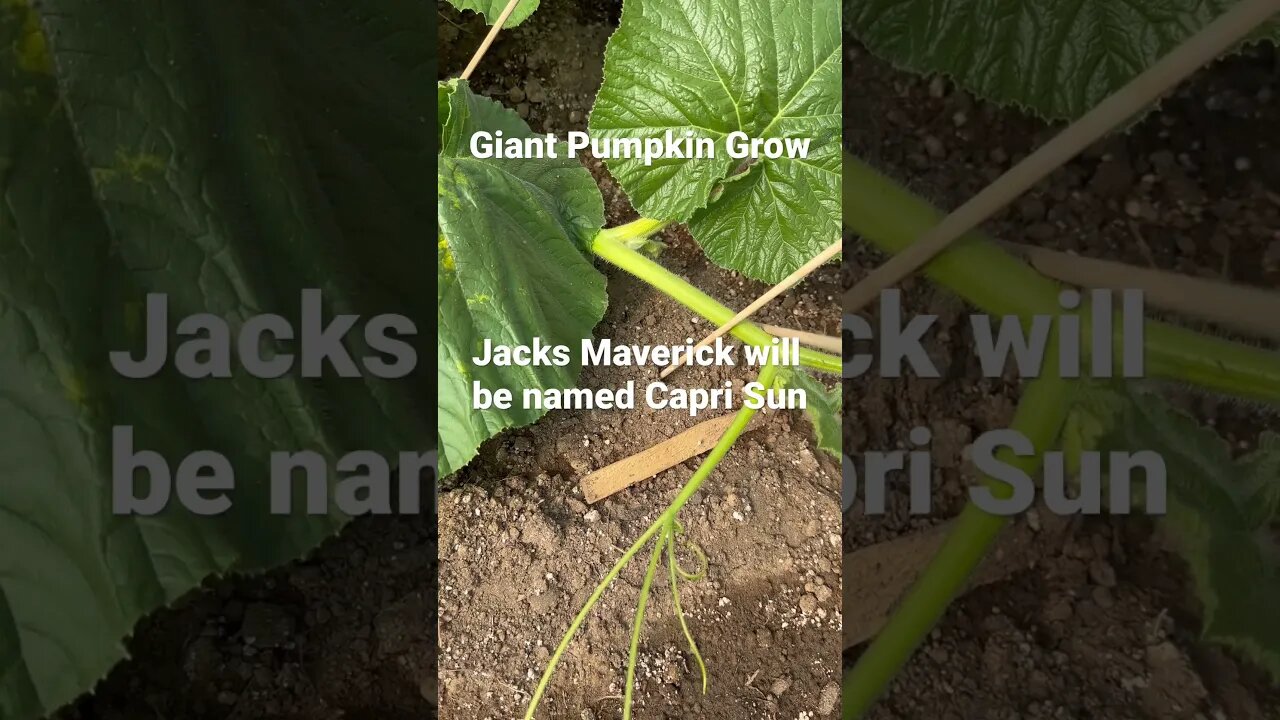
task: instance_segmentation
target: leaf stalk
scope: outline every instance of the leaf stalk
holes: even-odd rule
[[[735,312],[698,288],[637,251],[626,246],[621,239],[636,231],[619,232],[624,228],[640,223],[657,223],[651,220],[641,220],[630,224],[602,231],[595,236],[591,248],[596,255],[647,283],[717,326],[722,325],[734,317]],[[806,348],[800,348],[799,358],[801,365],[829,374],[840,374],[842,362],[840,357]],[[729,332],[747,344],[766,347],[772,345],[774,337],[753,323],[741,322]]]
[[[1145,323],[1146,369],[1151,376],[1185,382],[1227,395],[1280,404],[1280,357],[1276,353],[1209,336],[1166,323],[1150,320]],[[1063,314],[1057,298],[1062,287],[1007,251],[983,233],[974,230],[935,258],[924,269],[926,274],[988,314],[1020,317],[1027,328],[1033,316]],[[902,252],[942,216],[938,210],[846,151],[843,157],[843,223],[889,254]],[[1089,312],[1080,311],[1082,352],[1087,352],[1091,336]],[[1115,349],[1120,352],[1123,323],[1115,322]]]

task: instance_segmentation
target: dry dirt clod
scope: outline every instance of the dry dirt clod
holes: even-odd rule
[[[1153,670],[1157,670],[1182,661],[1182,652],[1171,642],[1166,641],[1146,649],[1145,656],[1148,666]]]
[[[776,697],[781,697],[790,688],[792,680],[788,677],[779,677],[773,681],[770,687],[770,693]]]
[[[832,682],[824,686],[820,695],[817,712],[822,716],[828,716],[834,711],[838,703],[840,695],[840,687],[838,683]]]
[[[529,80],[525,86],[525,92],[527,97],[530,102],[539,104],[544,103],[547,99],[547,94],[541,83],[535,78]]]
[[[1114,588],[1117,583],[1117,577],[1115,569],[1108,563],[1104,560],[1099,559],[1090,563],[1089,568],[1089,578],[1095,584],[1104,588]]]

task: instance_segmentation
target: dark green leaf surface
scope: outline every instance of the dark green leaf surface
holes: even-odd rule
[[[445,477],[471,460],[481,443],[504,429],[534,423],[546,411],[526,408],[521,395],[524,389],[573,388],[580,370],[579,344],[602,318],[607,303],[604,276],[593,267],[584,250],[603,223],[603,202],[594,180],[580,163],[559,153],[561,159],[483,160],[472,157],[469,144],[474,132],[502,130],[507,138],[532,136],[530,130],[515,113],[486,98],[474,95],[461,80],[439,85],[440,105],[443,109],[438,184],[438,213],[442,236],[438,246],[438,356],[440,473]],[[497,345],[532,346],[536,339],[550,345],[567,345],[572,359],[567,366],[480,366],[471,360],[480,354],[485,338]],[[487,390],[509,389],[513,395],[512,409],[473,410],[472,387],[476,381]]]
[[[1018,105],[1044,118],[1068,119],[1080,116],[1231,6],[1232,0],[1144,0],[1135,3],[1110,0],[887,0],[861,0],[846,3],[846,21],[853,34],[873,52],[912,72],[948,75],[969,91],[1000,103]],[[1273,25],[1266,36],[1280,39],[1280,26]]]
[[[330,459],[359,448],[386,454],[430,449],[433,418],[430,380],[258,380],[236,367],[234,379],[192,381],[167,370],[149,381],[123,380],[107,364],[112,350],[141,351],[145,294],[167,293],[171,324],[195,312],[227,318],[234,334],[250,315],[272,312],[297,322],[301,288],[322,289],[326,315],[404,313],[418,324],[417,350],[422,363],[432,330],[427,299],[409,269],[426,265],[430,204],[421,194],[429,159],[431,9],[410,0],[379,0],[356,9],[332,0],[309,2],[305,14],[249,2],[181,3],[138,0],[44,0],[38,17],[16,0],[0,1],[0,53],[18,52],[18,62],[0,58],[0,452],[0,617],[0,720],[24,720],[45,715],[89,688],[124,654],[123,640],[142,616],[192,590],[209,575],[269,567],[303,555],[346,522],[343,516],[270,516],[266,462],[273,451],[315,449]],[[158,517],[123,517],[112,514],[110,430],[122,424],[135,427],[135,448],[160,452],[174,469],[191,452],[214,449],[227,457],[237,473],[233,509],[217,517],[194,517],[174,501]],[[369,353],[357,337],[348,338],[353,357]],[[42,24],[49,55],[38,51]]]
[[[1266,523],[1271,519],[1256,512],[1255,495],[1260,488],[1274,488],[1280,481],[1275,473],[1280,464],[1280,451],[1273,435],[1264,434],[1264,443],[1256,453],[1237,461],[1232,458],[1225,442],[1214,432],[1149,391],[1134,389],[1115,427],[1100,443],[1099,450],[1156,451],[1164,457],[1168,471],[1169,505],[1167,519],[1188,562],[1204,612],[1203,636],[1208,640],[1228,645],[1269,671],[1280,682],[1280,613],[1280,555]]]
[[[838,0],[817,0],[799,3],[784,0],[626,0],[619,29],[608,42],[603,83],[590,118],[591,132],[599,138],[663,138],[668,130],[681,138],[686,131],[716,141],[714,159],[661,159],[646,167],[642,159],[612,159],[605,163],[639,210],[648,217],[685,222],[713,262],[760,280],[778,282],[840,237],[840,16]],[[763,159],[746,168],[726,153],[724,138],[736,130],[755,138],[813,138],[811,149],[806,159]]]
[[[813,425],[818,446],[835,458],[840,458],[842,453],[841,411],[842,405],[842,391],[839,384],[829,389],[818,379],[801,369],[797,368],[780,375],[785,386],[802,388],[806,394],[806,414]]]
[[[1259,435],[1258,449],[1241,459],[1245,477],[1251,479],[1250,484],[1247,488],[1245,505],[1251,524],[1261,527],[1269,523],[1280,522],[1280,435],[1270,431],[1265,431]]]

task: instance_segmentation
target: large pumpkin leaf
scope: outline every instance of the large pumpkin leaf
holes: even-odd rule
[[[806,394],[805,412],[813,426],[818,447],[837,459],[842,455],[841,411],[843,395],[841,386],[837,383],[834,388],[828,388],[817,378],[800,368],[793,368],[779,373],[780,383],[785,387],[801,388]]]
[[[1100,439],[1098,449],[1105,451],[1154,450],[1166,461],[1168,480],[1168,522],[1174,531],[1191,571],[1204,613],[1202,633],[1207,640],[1228,645],[1259,664],[1280,682],[1280,618],[1274,610],[1280,603],[1280,552],[1270,534],[1271,516],[1257,511],[1262,497],[1280,485],[1280,447],[1271,433],[1264,434],[1258,451],[1237,461],[1232,458],[1225,442],[1214,432],[1146,389],[1132,389],[1111,431]]]
[[[717,150],[713,159],[660,159],[647,166],[642,159],[612,159],[605,162],[638,209],[647,216],[689,223],[690,231],[714,262],[760,280],[779,281],[840,237],[840,25],[838,0],[816,0],[799,3],[783,0],[625,0],[620,26],[607,45],[603,82],[590,118],[590,130],[599,138],[665,138],[668,130],[678,138],[689,132],[715,140]],[[736,130],[755,138],[813,138],[805,159],[762,159],[744,168],[726,152],[725,138]]]
[[[485,18],[487,23],[492,25],[508,4],[508,0],[449,0],[450,4],[460,10],[470,10],[478,12]],[[539,0],[520,0],[504,25],[504,27],[513,27],[520,24],[535,12],[539,5]]]
[[[417,322],[419,359],[429,345],[431,315],[409,268],[424,266],[430,206],[421,195],[422,170],[429,162],[431,10],[413,0],[375,0],[355,8],[335,0],[285,3],[42,0],[36,13],[22,1],[0,3],[0,429],[0,638],[0,719],[21,720],[43,716],[91,687],[125,653],[123,641],[140,617],[194,589],[210,574],[265,568],[301,556],[346,522],[341,514],[278,516],[269,514],[268,460],[271,451],[316,450],[330,460],[357,448],[385,454],[427,448],[431,440],[430,380],[258,380],[241,371],[229,380],[189,380],[167,370],[149,380],[123,380],[107,364],[112,350],[141,351],[143,298],[149,293],[167,294],[171,322],[199,312],[226,317],[234,334],[247,316],[271,312],[298,321],[301,288],[321,288],[327,314],[400,312]],[[125,517],[112,514],[112,427],[133,426],[135,448],[159,452],[173,468],[199,449],[221,452],[236,470],[235,504],[218,517],[195,517],[175,501],[155,517]],[[357,358],[369,351],[357,337],[346,343]]]
[[[1016,0],[859,0],[847,3],[846,21],[853,34],[875,53],[913,72],[946,74],[973,93],[1000,103],[1018,105],[1048,119],[1068,119],[1080,116],[1230,7],[1234,0],[1146,0],[1120,3],[1114,0]],[[1280,25],[1271,25],[1265,36],[1280,40]]]
[[[590,173],[561,149],[559,159],[485,160],[473,157],[469,144],[475,131],[502,131],[507,139],[533,136],[520,117],[493,101],[473,94],[465,82],[455,81],[439,85],[441,115],[438,181],[438,215],[442,234],[437,253],[439,426],[440,473],[444,477],[471,461],[480,443],[504,429],[533,423],[546,411],[523,406],[521,391],[574,387],[580,370],[579,346],[603,316],[606,303],[604,276],[594,268],[583,251],[604,222],[602,197]],[[568,365],[481,366],[471,359],[481,355],[485,339],[498,346],[567,345],[571,351]],[[512,408],[472,409],[473,382],[490,391],[505,389],[513,393]]]

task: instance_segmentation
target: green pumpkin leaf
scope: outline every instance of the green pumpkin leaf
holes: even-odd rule
[[[450,4],[460,10],[471,10],[481,14],[491,26],[508,4],[508,0],[449,0]],[[507,28],[514,27],[520,24],[534,13],[539,6],[540,0],[520,0],[504,25]]]
[[[816,0],[798,3],[787,0],[625,0],[620,26],[608,43],[602,84],[589,123],[593,138],[616,139],[682,138],[686,132],[715,141],[715,158],[660,159],[647,166],[642,159],[606,159],[606,166],[645,216],[688,223],[693,235],[713,262],[759,280],[778,282],[840,237],[841,44],[838,0]],[[807,159],[762,159],[746,167],[728,154],[724,139],[736,130],[752,138],[812,138]]]
[[[593,236],[603,225],[603,202],[593,178],[578,162],[559,152],[560,159],[484,160],[473,158],[468,145],[474,132],[502,130],[506,137],[531,137],[531,131],[516,114],[493,101],[473,94],[463,81],[440,84],[440,103],[448,112],[441,131],[438,183],[438,214],[442,236],[438,248],[438,442],[441,476],[447,476],[470,461],[483,441],[505,429],[530,424],[546,413],[536,408],[526,409],[519,395],[524,389],[573,388],[580,372],[579,347],[602,317],[607,303],[604,276],[594,268],[584,252]],[[480,366],[471,360],[481,353],[485,338],[499,345],[567,345],[572,361],[566,366]],[[509,389],[514,395],[511,410],[471,408],[474,382],[488,390]]]
[[[1164,457],[1168,474],[1168,512],[1165,521],[1169,524],[1188,563],[1204,613],[1202,633],[1206,640],[1227,645],[1261,666],[1280,682],[1280,617],[1274,610],[1280,603],[1280,554],[1266,524],[1269,520],[1255,512],[1254,497],[1259,488],[1274,488],[1280,480],[1275,473],[1280,464],[1280,452],[1271,434],[1256,454],[1234,461],[1225,442],[1213,430],[1202,425],[1151,390],[1131,388],[1130,400],[1111,431],[1099,444],[1099,450],[1153,450]]]
[[[1265,431],[1260,435],[1257,449],[1239,460],[1245,470],[1245,477],[1251,478],[1251,486],[1246,491],[1247,495],[1246,508],[1250,512],[1251,522],[1254,526],[1261,527],[1280,520],[1280,435],[1270,431]]]
[[[798,387],[806,392],[806,403],[805,412],[813,425],[818,446],[837,459],[841,457],[842,449],[841,415],[842,401],[842,387],[838,384],[833,388],[828,388],[818,379],[803,370],[797,369],[781,372],[779,376],[784,387]]]
[[[1076,475],[1080,470],[1082,453],[1096,450],[1098,443],[1111,430],[1126,406],[1128,398],[1119,382],[1083,379],[1072,383],[1072,404],[1063,427],[1059,444],[1066,457],[1068,474]]]
[[[1231,0],[1144,0],[1140,2],[1117,2],[1113,0],[1021,0],[1011,3],[996,0],[860,0],[847,3],[846,22],[853,35],[874,53],[914,73],[947,75],[972,93],[1005,105],[1016,105],[1046,119],[1070,119],[1079,117],[1232,6]],[[1272,25],[1262,36],[1280,40],[1280,25]]]
[[[257,379],[233,366],[235,378],[190,380],[169,369],[146,381],[121,378],[108,364],[111,350],[141,352],[145,295],[166,293],[171,323],[200,312],[225,317],[234,336],[248,316],[271,312],[297,323],[302,288],[322,289],[325,315],[399,313],[416,322],[420,335],[411,339],[420,361],[430,346],[432,316],[415,273],[430,255],[421,235],[432,213],[420,190],[431,159],[429,74],[432,18],[425,4],[400,0],[293,3],[159,3],[140,0],[0,0],[0,429],[0,652],[0,719],[42,718],[94,686],[125,653],[124,642],[140,618],[197,588],[209,575],[265,569],[303,556],[347,522],[340,513],[279,516],[270,514],[269,462],[272,451],[315,450],[332,463],[348,452],[367,449],[387,457],[430,448],[433,420],[430,379]],[[116,516],[112,506],[112,428],[133,426],[134,449],[158,452],[174,471],[193,452],[210,449],[227,457],[237,476],[231,510],[213,517],[193,515],[175,499],[157,516]],[[371,352],[354,332],[347,345],[357,360]]]

